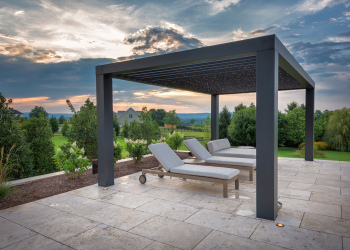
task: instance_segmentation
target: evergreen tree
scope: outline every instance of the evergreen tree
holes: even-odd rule
[[[227,130],[229,125],[230,125],[231,119],[231,114],[226,106],[224,106],[224,107],[220,113],[219,118],[219,137],[220,139],[225,138],[229,137],[228,136]]]
[[[66,119],[63,115],[61,115],[58,120],[59,124],[63,124]]]
[[[59,126],[58,121],[53,115],[50,119],[51,129],[52,127],[52,133],[56,133],[59,129]]]

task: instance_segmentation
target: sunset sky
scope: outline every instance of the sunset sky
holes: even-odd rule
[[[70,113],[65,101],[69,98],[77,110],[88,97],[95,102],[95,66],[112,62],[202,47],[271,34],[276,34],[287,47],[316,83],[316,109],[325,110],[332,110],[350,106],[350,0],[301,0],[297,1],[217,0],[140,1],[132,0],[127,1],[69,0],[52,1],[46,0],[0,1],[0,92],[7,98],[13,98],[13,107],[22,112],[28,112],[36,105],[44,106],[49,113]],[[178,113],[210,112],[210,96],[118,80],[113,81],[114,111],[124,110],[131,106],[140,111],[143,105],[152,108],[176,109]],[[241,102],[247,105],[255,101],[255,93],[234,95],[220,96],[220,109],[226,104],[230,110]],[[290,101],[304,102],[305,90],[279,92],[279,110],[283,110]]]

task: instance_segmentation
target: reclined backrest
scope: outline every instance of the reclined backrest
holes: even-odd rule
[[[167,143],[163,142],[163,143],[152,144],[148,146],[149,149],[154,155],[160,163],[167,171],[171,171],[171,168],[180,166],[184,164],[181,159],[177,156],[175,152],[169,147]]]
[[[204,160],[210,157],[212,157],[212,155],[200,144],[196,138],[192,138],[184,141],[184,144],[198,159],[203,160]]]
[[[208,151],[211,153],[213,153],[220,150],[226,149],[231,147],[229,140],[225,138],[226,139],[222,139],[211,141],[207,143]]]

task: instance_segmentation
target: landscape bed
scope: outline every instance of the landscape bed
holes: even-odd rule
[[[20,185],[13,187],[15,188],[14,192],[9,195],[3,200],[0,203],[0,210],[12,207],[45,198],[77,189],[98,183],[98,174],[92,174],[92,170],[90,168],[80,179],[70,179],[65,175],[60,175],[53,177],[43,179]],[[114,173],[114,178],[117,178],[141,171],[143,169],[147,169],[159,166],[159,163],[153,155],[149,157],[143,158],[142,162],[136,163],[132,160],[119,163],[116,165]],[[185,159],[189,157],[188,153],[184,152],[176,152],[181,159]]]

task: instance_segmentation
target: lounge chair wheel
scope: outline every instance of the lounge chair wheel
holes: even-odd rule
[[[139,178],[140,183],[142,184],[146,183],[146,176],[145,175],[141,175]]]
[[[163,175],[158,174],[159,177],[162,178],[165,176]]]

